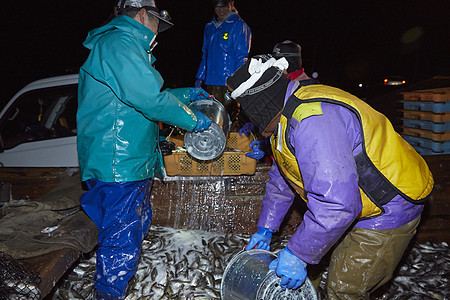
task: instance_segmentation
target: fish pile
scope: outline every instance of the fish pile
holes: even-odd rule
[[[442,300],[446,300],[450,299],[450,248],[446,242],[438,243],[427,242],[422,244],[414,244],[414,246],[408,249],[398,267],[393,279],[373,294],[375,300],[383,300],[387,299],[398,300],[402,299],[415,300],[430,300],[435,299]]]
[[[158,299],[220,299],[220,286],[223,273],[230,259],[241,251],[249,239],[249,235],[237,234],[228,234],[191,230],[185,230],[162,227],[152,226],[143,243],[141,256],[136,274],[129,283],[126,300],[143,299],[149,300]],[[450,247],[445,243],[433,243],[429,242],[424,244],[414,244],[405,256],[392,280],[376,292],[371,299],[377,300],[392,299],[450,299]],[[52,300],[63,299],[94,299],[95,252],[89,256],[84,257],[57,285],[55,291],[47,298]],[[289,236],[275,236],[270,249],[275,253],[286,246]],[[323,291],[325,284],[327,272],[325,263],[320,274],[319,293],[320,299],[325,299]]]
[[[228,262],[234,255],[242,250],[249,236],[243,235],[226,234],[152,226],[144,239],[139,264],[135,275],[129,283],[126,300],[139,299],[216,299],[220,298],[220,287],[222,276]],[[51,299],[94,299],[94,292],[93,279],[95,271],[95,253],[92,256],[82,260],[58,287]]]

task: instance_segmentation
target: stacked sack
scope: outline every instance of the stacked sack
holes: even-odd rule
[[[441,88],[408,92],[403,92],[403,119],[402,134],[403,138],[411,144],[420,155],[429,155],[450,154],[450,87],[445,88]]]

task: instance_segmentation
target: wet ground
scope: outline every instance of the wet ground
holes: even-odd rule
[[[220,299],[220,285],[223,273],[230,259],[243,249],[244,244],[248,241],[249,235],[239,235],[223,234],[200,231],[184,230],[152,226],[143,244],[142,253],[137,271],[134,277],[130,282],[127,294],[126,300],[139,299]],[[393,279],[374,294],[371,299],[375,300],[388,299],[431,299],[450,300],[450,247],[445,243],[433,243],[429,242],[422,244],[413,243],[401,262]],[[93,299],[93,278],[95,271],[95,254],[85,257],[58,283],[55,292],[45,298],[50,300],[63,299]],[[326,264],[315,267],[311,275],[317,277],[316,282],[320,299],[325,299],[322,290],[325,283],[327,273]],[[272,244],[272,251],[277,251],[283,248],[286,244],[288,237],[277,237]]]

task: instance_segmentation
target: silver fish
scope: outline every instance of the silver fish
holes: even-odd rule
[[[243,248],[249,239],[249,235],[228,233],[224,234],[191,230],[184,230],[152,226],[142,244],[142,249],[136,273],[129,283],[126,300],[143,299],[153,300],[158,299],[220,299],[220,285],[224,271],[230,259]],[[450,250],[448,244],[427,242],[423,244],[413,244],[405,255],[392,279],[371,296],[371,300],[430,299],[450,299],[450,288],[449,284],[450,270]],[[94,300],[94,276],[96,268],[95,253],[81,259],[80,263],[65,278],[59,282],[49,300],[79,300]],[[324,289],[327,276],[327,265],[325,261],[318,265],[321,274],[318,294],[324,299],[325,295]],[[274,236],[271,248],[274,252],[284,249],[290,236]]]

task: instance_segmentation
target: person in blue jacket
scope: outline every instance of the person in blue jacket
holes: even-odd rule
[[[208,93],[200,88],[161,89],[163,85],[163,78],[153,66],[155,60],[150,49],[158,33],[173,26],[166,11],[159,12],[153,0],[118,0],[118,16],[106,25],[90,31],[83,45],[90,50],[90,54],[80,70],[79,77],[77,124],[77,147],[82,179],[88,187],[88,191],[83,194],[80,201],[85,212],[91,218],[98,228],[98,248],[96,252],[97,266],[95,281],[97,299],[125,299],[128,282],[136,271],[141,249],[142,241],[150,226],[152,216],[150,198],[150,191],[156,170],[163,168],[162,156],[158,147],[158,121],[188,130],[202,131],[208,128],[212,122],[199,111],[192,111],[186,106],[191,102],[209,97]]]
[[[228,0],[212,0],[215,15],[211,22],[207,23],[204,30],[204,39],[202,49],[202,59],[196,77],[195,86],[198,87],[205,85],[205,89],[217,99],[224,104],[233,120],[236,109],[236,102],[228,102],[224,101],[224,95],[227,90],[226,83],[226,78],[232,74],[242,65],[247,61],[251,45],[251,31],[249,27],[239,15],[234,7],[234,1]]]

